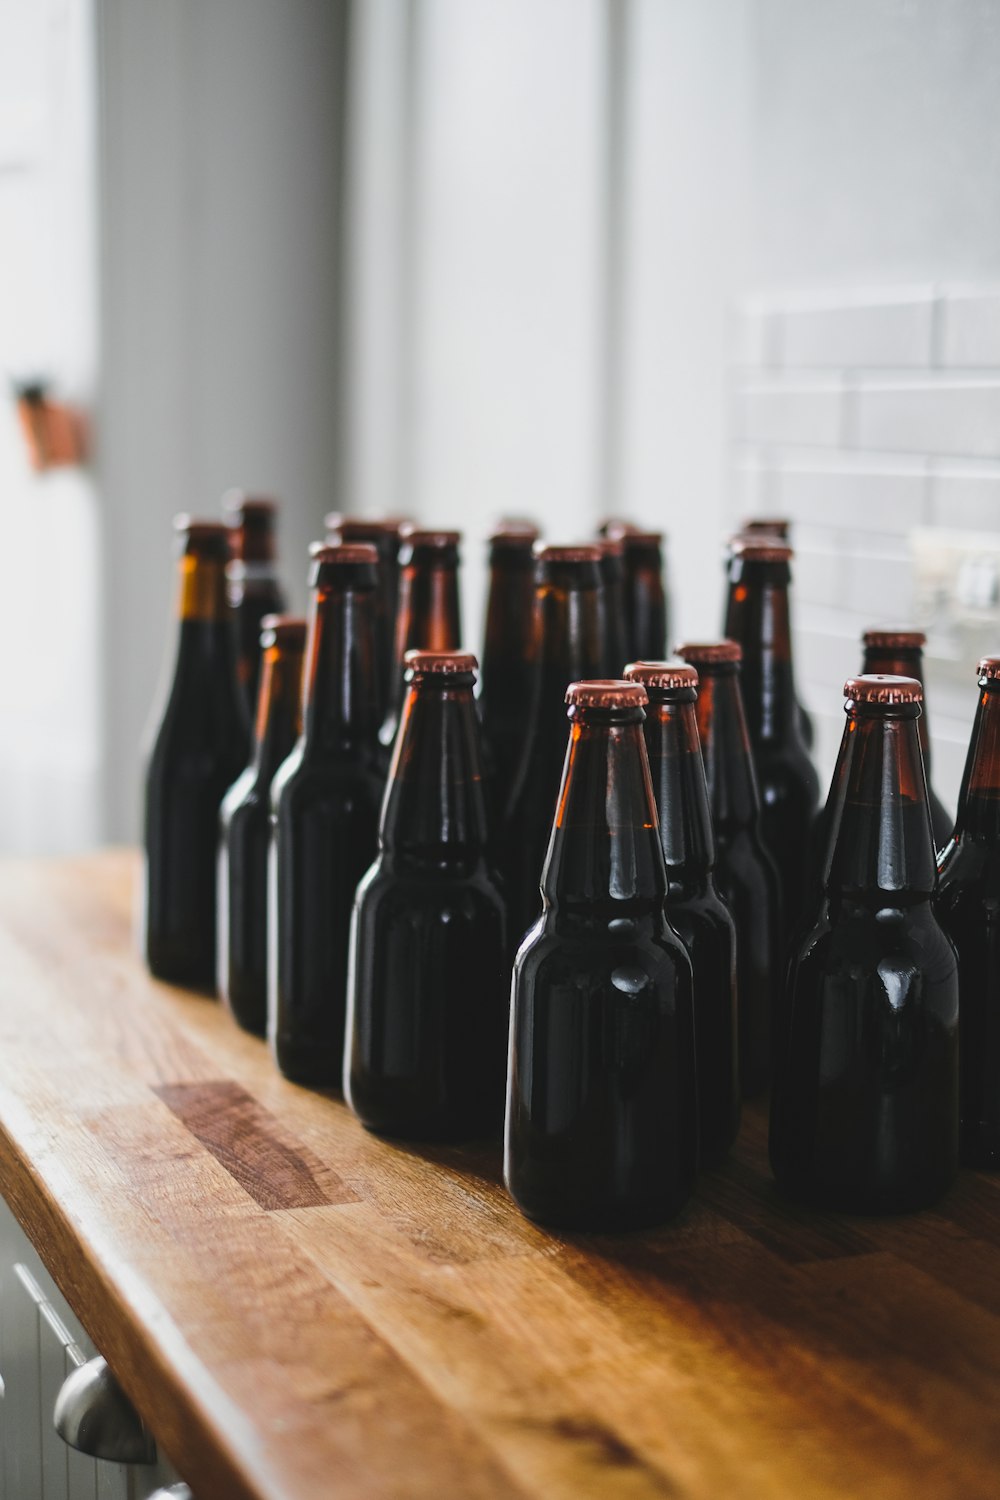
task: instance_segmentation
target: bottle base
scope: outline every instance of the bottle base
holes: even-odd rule
[[[281,1074],[289,1081],[304,1087],[342,1092],[342,1062],[339,1056],[334,1056],[320,1048],[291,1048],[279,1041],[272,1049],[274,1059]]]
[[[956,1173],[932,1183],[916,1186],[909,1184],[896,1188],[885,1187],[878,1190],[863,1189],[843,1184],[819,1183],[773,1169],[777,1186],[785,1197],[810,1209],[870,1217],[906,1215],[927,1209],[937,1204],[953,1185]]]

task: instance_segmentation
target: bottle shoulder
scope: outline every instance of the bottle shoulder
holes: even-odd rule
[[[473,905],[490,907],[505,917],[506,909],[499,878],[484,857],[477,858],[464,868],[416,864],[382,849],[358,890],[359,903],[363,895],[366,906],[414,911],[430,906],[438,909],[449,902],[466,900]]]
[[[888,962],[903,963],[939,979],[957,972],[957,958],[949,937],[939,921],[929,898],[904,906],[883,906],[855,901],[831,902],[828,897],[823,903],[817,920],[799,943],[796,958],[797,965],[818,966],[829,972],[852,973],[878,968]]]

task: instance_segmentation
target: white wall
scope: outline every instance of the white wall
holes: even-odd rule
[[[338,0],[198,0],[97,0],[101,99],[102,360],[98,473],[103,511],[106,831],[111,838],[135,838],[139,803],[140,742],[163,665],[173,594],[171,517],[178,509],[217,515],[220,494],[232,484],[277,494],[284,501],[281,544],[294,603],[304,605],[307,543],[320,532],[322,516],[338,499],[338,295],[345,5]]]

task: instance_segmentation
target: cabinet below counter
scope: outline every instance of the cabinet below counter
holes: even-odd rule
[[[767,1169],[765,1111],[750,1106],[732,1162],[702,1178],[695,1200],[673,1227],[620,1237],[549,1234],[524,1221],[503,1192],[498,1149],[402,1148],[366,1135],[339,1100],[291,1086],[275,1072],[264,1044],[240,1032],[217,1003],[151,981],[135,954],[131,930],[137,858],[125,851],[82,859],[0,863],[0,1189],[61,1293],[199,1500],[539,1496],[539,1500],[794,1497],[996,1497],[1000,1479],[1000,1177],[966,1172],[937,1210],[904,1219],[860,1219],[800,1212],[779,1197]]]

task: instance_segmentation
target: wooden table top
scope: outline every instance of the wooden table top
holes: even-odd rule
[[[696,1200],[673,1228],[619,1237],[547,1234],[524,1221],[504,1194],[497,1150],[395,1148],[364,1133],[341,1103],[284,1082],[261,1043],[241,1033],[217,1004],[151,981],[134,955],[131,934],[136,857],[115,852],[69,861],[0,863],[0,1166],[4,1193],[65,1295],[201,1500],[241,1497],[544,1497],[549,1500],[679,1497],[995,1497],[1000,1491],[1000,1177],[968,1173],[934,1213],[876,1221],[801,1213],[780,1200],[767,1170],[764,1111],[749,1109],[733,1163],[703,1178]]]

